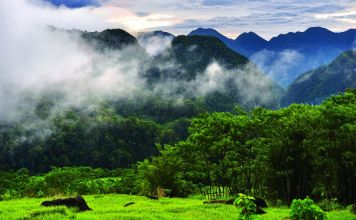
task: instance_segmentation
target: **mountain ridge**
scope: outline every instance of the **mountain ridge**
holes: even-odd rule
[[[300,103],[319,104],[324,99],[339,92],[344,92],[348,88],[356,88],[356,50],[349,50],[339,55],[335,60],[328,64],[302,74],[290,85],[285,95],[281,101],[282,105],[285,106],[294,103]]]
[[[276,108],[279,104],[279,100],[282,89],[259,70],[257,66],[244,56],[227,47],[223,42],[215,37],[209,36],[199,36],[193,35],[189,36],[181,35],[174,38],[169,33],[159,31],[146,33],[137,39],[126,31],[119,29],[111,29],[100,32],[83,32],[82,36],[90,42],[94,41],[93,46],[100,50],[103,48],[120,49],[131,44],[131,50],[125,50],[126,58],[141,56],[144,61],[143,65],[147,67],[140,69],[140,74],[144,79],[147,84],[147,88],[153,90],[156,96],[162,94],[172,97],[180,96],[193,99],[201,97],[206,103],[210,103],[209,109],[213,111],[232,111],[235,105],[240,105],[248,109],[261,105],[267,107]],[[147,45],[154,44],[160,44],[163,42],[156,38],[166,38],[171,39],[170,44],[153,54],[147,49]],[[214,80],[213,87],[217,82],[220,86],[201,93],[204,89],[197,86],[202,83],[210,83],[210,80]],[[173,83],[176,86],[172,86],[167,90],[164,85]],[[269,97],[262,99],[265,94],[269,94]],[[259,92],[253,93],[252,88]],[[259,79],[255,81],[251,80],[250,78]],[[213,70],[209,69],[213,64]],[[265,81],[262,84],[258,81]],[[219,106],[215,104],[219,102]],[[146,43],[145,45],[139,43]]]
[[[354,47],[356,43],[356,29],[351,29],[341,32],[334,32],[322,27],[310,27],[304,31],[290,32],[273,37],[267,41],[254,32],[246,32],[239,35],[235,40],[227,38],[223,35],[219,33],[218,38],[222,40],[226,45],[235,51],[250,58],[253,61],[265,72],[281,85],[286,87],[301,74],[307,71],[329,63],[334,59],[342,52],[350,49]],[[200,35],[198,34],[207,35],[214,31],[210,29],[202,33],[205,29],[199,28],[187,34]],[[289,60],[294,58],[296,60]]]

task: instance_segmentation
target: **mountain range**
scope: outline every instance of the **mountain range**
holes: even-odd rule
[[[290,32],[286,34],[281,34],[267,41],[253,32],[243,33],[235,39],[230,39],[213,29],[209,29],[199,28],[189,33],[189,35],[194,35],[213,36],[219,39],[232,50],[248,57],[273,79],[283,86],[286,87],[296,79],[300,74],[310,70],[329,63],[344,51],[351,49],[355,46],[356,40],[356,29],[350,29],[344,32],[336,33],[321,27],[312,27],[302,32]]]
[[[309,28],[304,32],[290,33],[278,36],[267,41],[252,32],[242,34],[234,40],[228,38],[211,29],[204,29],[200,28],[187,35],[175,36],[169,33],[160,31],[141,33],[136,37],[120,29],[111,29],[100,32],[82,32],[82,36],[100,50],[107,48],[120,50],[128,45],[135,48],[131,55],[143,57],[149,63],[148,68],[142,70],[142,75],[145,79],[149,88],[159,93],[165,89],[163,85],[175,84],[169,90],[169,95],[174,96],[178,95],[187,98],[196,98],[190,86],[195,83],[195,89],[199,88],[200,79],[206,80],[206,71],[212,63],[217,63],[224,71],[216,76],[213,80],[225,79],[224,86],[214,91],[204,94],[204,106],[213,111],[230,111],[234,105],[238,104],[246,108],[251,108],[257,105],[275,108],[280,105],[285,106],[292,103],[318,103],[333,94],[355,87],[356,56],[353,50],[342,52],[343,48],[348,48],[352,41],[354,30],[339,33],[335,33],[322,28]],[[300,66],[304,68],[295,68],[300,71],[310,67],[305,73],[293,75],[295,79],[287,86],[285,96],[283,89],[278,85],[281,81],[268,79],[264,72],[259,70],[259,62],[252,62],[259,52],[254,51],[274,51],[267,54],[270,60],[281,58],[277,53],[285,53],[293,58],[294,52],[286,52],[285,48],[295,48],[306,57],[319,52],[319,56],[315,55],[310,62],[292,59],[295,66]],[[321,56],[325,58],[323,62],[327,62],[335,53],[339,53],[336,59],[313,69],[309,65],[314,62],[318,63]],[[260,93],[274,97],[267,102],[262,100],[258,94],[251,99],[246,96]],[[241,53],[236,52],[236,48],[232,50],[233,46],[240,48]],[[247,83],[230,83],[242,80]],[[280,68],[289,74],[288,68]],[[322,34],[324,38],[317,38]],[[243,69],[248,65],[250,69]],[[266,82],[263,86],[260,82]],[[320,52],[325,50],[325,54]],[[247,87],[252,88],[247,91]]]

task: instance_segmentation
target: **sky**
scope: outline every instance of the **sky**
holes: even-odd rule
[[[73,28],[91,31],[98,31],[109,28],[122,28],[133,34],[146,31],[161,30],[177,35],[186,34],[199,27],[208,28],[213,28],[231,38],[236,38],[240,33],[252,31],[267,39],[282,33],[303,31],[309,27],[321,26],[336,32],[340,32],[356,27],[356,1],[352,0],[15,0],[19,1],[26,1],[34,7],[33,12],[37,13],[39,23],[52,25],[64,28]],[[14,3],[8,7],[15,7]],[[17,10],[16,7],[9,10]]]

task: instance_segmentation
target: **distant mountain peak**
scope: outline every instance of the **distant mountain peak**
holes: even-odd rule
[[[171,34],[171,33],[160,30],[155,31],[151,32],[156,35],[168,36],[175,37],[175,35]]]
[[[245,32],[241,34],[235,39],[236,41],[243,40],[258,40],[267,42],[268,41],[264,39],[254,32],[250,32],[252,31],[249,32]]]
[[[216,30],[211,28],[202,28],[200,27],[192,31],[187,35],[189,36],[196,35],[209,36],[213,36],[218,38],[222,40],[223,39],[230,39],[228,38]]]
[[[305,32],[333,32],[327,29],[328,28],[319,27],[311,27],[307,29],[306,28]]]
[[[214,32],[220,33],[219,32],[212,28],[204,28],[200,27],[192,31],[208,31],[211,32],[209,31]]]

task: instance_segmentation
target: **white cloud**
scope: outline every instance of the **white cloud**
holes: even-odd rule
[[[146,52],[151,56],[154,57],[160,54],[166,50],[167,48],[171,47],[171,43],[173,39],[173,36],[163,36],[155,35],[151,33],[146,33],[148,34],[142,34],[138,36],[138,41],[141,46],[145,48]]]
[[[144,69],[144,63],[135,46],[131,46],[118,51],[111,51],[99,52],[82,39],[77,33],[54,30],[41,25],[43,19],[48,18],[49,22],[61,13],[68,14],[80,12],[85,15],[88,8],[74,11],[64,8],[58,10],[47,6],[42,10],[24,1],[11,1],[11,3],[0,3],[0,13],[4,18],[0,23],[0,27],[3,31],[0,46],[0,119],[12,120],[16,119],[20,120],[24,115],[30,115],[35,107],[35,100],[45,95],[57,94],[56,107],[61,108],[68,106],[87,107],[101,100],[114,100],[128,95],[143,87],[144,80],[139,76],[139,72]],[[6,11],[7,6],[15,10]],[[65,18],[62,22],[66,22]]]
[[[267,50],[263,50],[256,53],[251,56],[251,60],[264,70],[268,74],[270,78],[274,79],[282,85],[287,85],[293,81],[295,76],[290,72],[295,68],[304,60],[304,56],[297,51],[293,50],[286,50],[279,52],[271,51]]]
[[[160,27],[164,27],[173,25],[179,22],[177,20],[173,15],[163,14],[151,14],[144,16],[138,16],[135,14],[131,14],[133,15],[125,16],[115,16],[114,14],[113,18],[106,20],[108,23],[121,24],[125,27],[126,27],[130,30],[137,31],[135,32]]]

